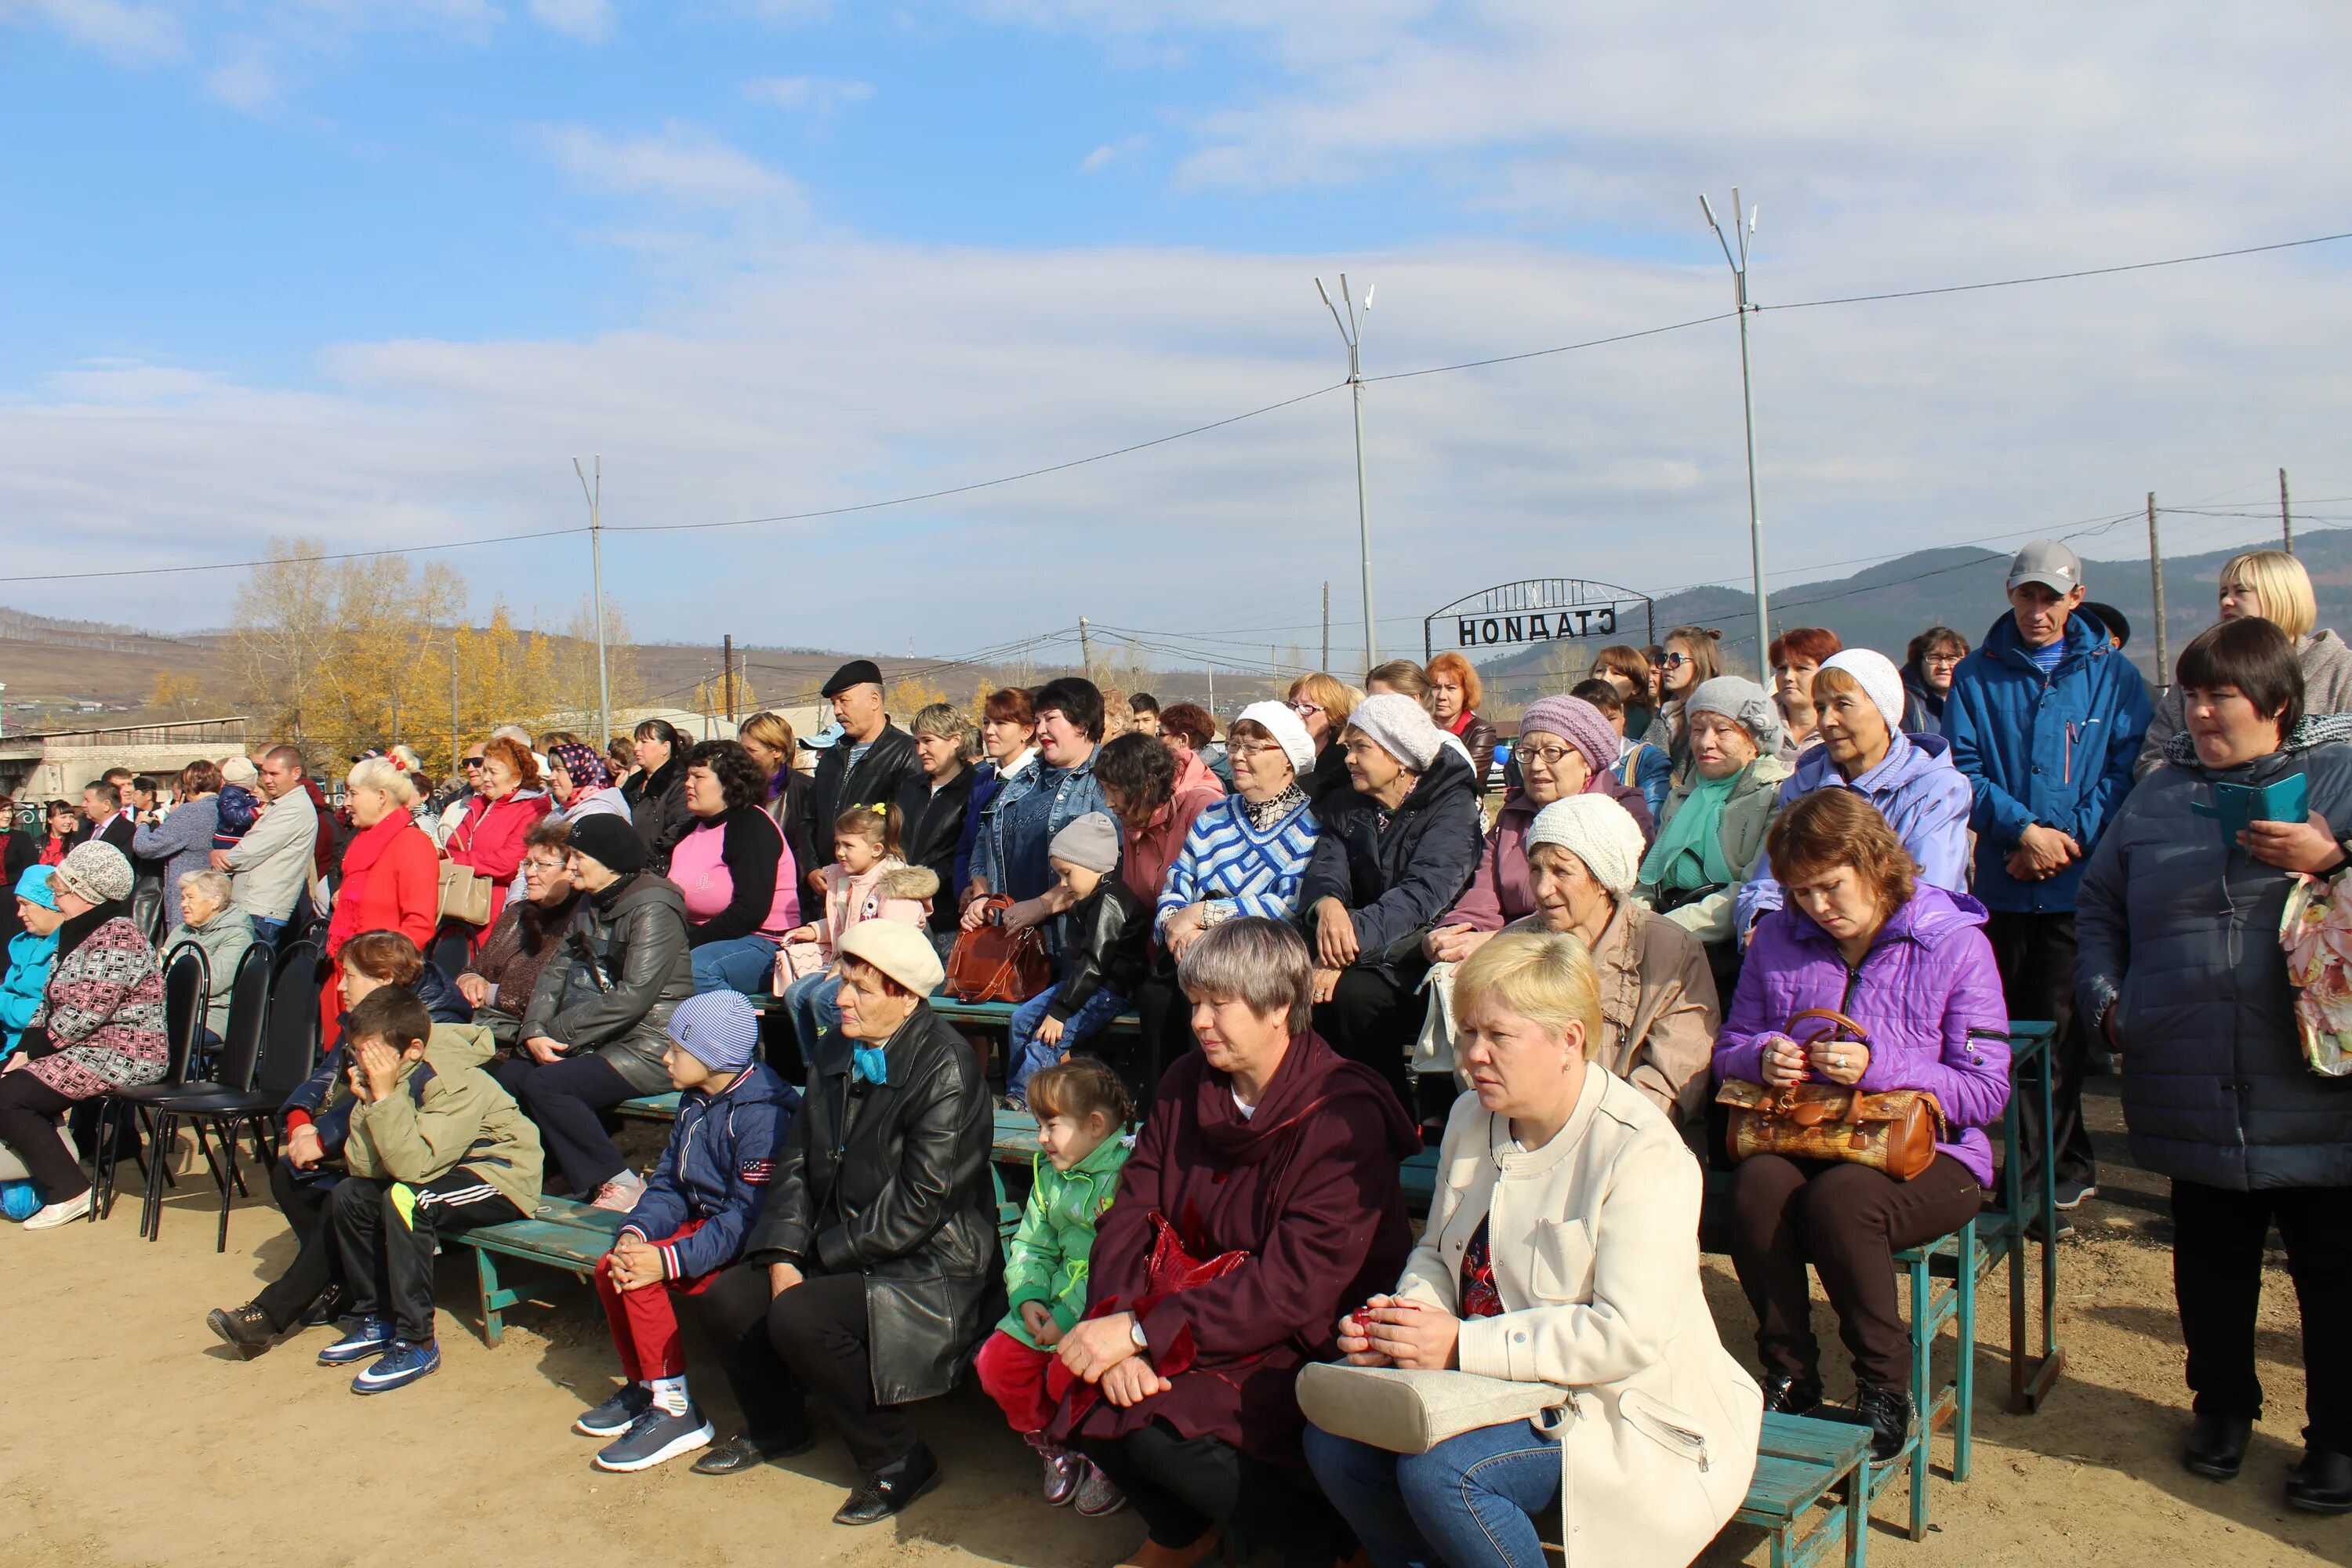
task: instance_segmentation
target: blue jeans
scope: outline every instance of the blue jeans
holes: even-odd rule
[[[267,920],[260,917],[248,915],[248,920],[257,941],[267,944],[274,950],[278,944],[287,921]]]
[[[1125,996],[1099,990],[1066,1020],[1064,1032],[1058,1045],[1049,1046],[1034,1037],[1059,989],[1053,985],[1017,1008],[1009,1026],[1007,1098],[1021,1099],[1030,1076],[1064,1057],[1101,1030],[1128,1006]]]
[[[792,982],[782,996],[800,1042],[803,1061],[813,1065],[817,1059],[819,1039],[838,1030],[839,1014],[835,1002],[840,984],[838,978],[821,971]]]
[[[1310,1425],[1304,1432],[1306,1458],[1326,1494],[1353,1530],[1375,1568],[1542,1568],[1544,1554],[1532,1516],[1559,1506],[1562,1460],[1558,1442],[1542,1436],[1524,1420],[1465,1432],[1421,1455],[1402,1456],[1328,1434]]]
[[[740,938],[705,943],[691,950],[691,967],[696,994],[727,989],[749,994],[767,994],[772,982],[778,942],[756,933]]]

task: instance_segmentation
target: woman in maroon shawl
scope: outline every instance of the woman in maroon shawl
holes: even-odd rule
[[[1228,1521],[1279,1548],[1286,1563],[1328,1567],[1342,1539],[1335,1514],[1292,1481],[1303,1464],[1294,1378],[1302,1363],[1333,1357],[1335,1315],[1388,1288],[1412,1247],[1397,1166],[1419,1147],[1418,1133],[1378,1074],[1344,1059],[1311,1032],[1312,958],[1293,927],[1271,920],[1241,917],[1212,928],[1186,954],[1178,972],[1201,1049],[1171,1065],[1091,1251],[1088,1317],[1060,1341],[1060,1358],[1076,1379],[1052,1430],[1079,1447],[1118,1484],[1147,1524],[1148,1541],[1130,1562],[1144,1568],[1187,1568],[1213,1552]]]

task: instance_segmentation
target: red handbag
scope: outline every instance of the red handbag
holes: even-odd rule
[[[1035,997],[1053,984],[1052,969],[1041,930],[1033,927],[1013,930],[1002,924],[1002,914],[1015,902],[1007,895],[992,895],[982,901],[988,917],[982,925],[959,931],[946,964],[944,989],[948,994],[963,1003],[993,1002],[1023,1003]]]

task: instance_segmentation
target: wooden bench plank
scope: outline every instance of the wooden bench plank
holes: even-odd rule
[[[621,1101],[614,1108],[616,1114],[625,1118],[674,1121],[677,1114],[681,1100],[681,1092],[673,1090],[663,1094],[638,1097]]]

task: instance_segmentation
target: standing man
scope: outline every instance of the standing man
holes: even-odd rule
[[[160,943],[163,933],[163,890],[165,861],[133,855],[131,860],[135,873],[131,911],[133,923],[151,943]],[[128,810],[136,827],[159,826],[162,818],[158,806],[159,781],[142,773],[130,779]]]
[[[807,837],[814,849],[815,864],[798,868],[805,886],[822,895],[824,890],[824,869],[833,861],[835,820],[844,810],[894,803],[903,784],[925,774],[912,737],[891,723],[885,710],[881,673],[874,661],[857,658],[841,667],[822,689],[842,733],[819,760],[808,795]]]
[[[232,875],[231,905],[247,912],[257,936],[276,945],[312,880],[314,847],[320,832],[319,812],[305,786],[305,768],[300,753],[291,745],[278,745],[263,753],[257,781],[266,804],[250,829],[234,847],[211,852],[211,867]]]
[[[2056,1026],[2053,1116],[2057,1207],[2070,1211],[2096,1190],[2096,1160],[2079,1110],[2088,1042],[2071,995],[2076,954],[2075,901],[2085,861],[2132,784],[2132,766],[2152,715],[2145,681],[2111,642],[2107,626],[2082,609],[2085,592],[2080,558],[2062,542],[2031,542],[2016,554],[2007,580],[2011,613],[1993,624],[1980,648],[1957,665],[1942,717],[1954,763],[1971,781],[1977,844],[1974,892],[1991,912],[1988,928],[2012,1019],[2048,1019]],[[2042,1135],[2037,1099],[2020,1108],[2027,1179],[2037,1176]]]
[[[107,777],[85,785],[80,808],[85,824],[74,842],[101,841],[111,845],[130,859],[130,847],[135,832],[135,822],[130,811],[124,807],[124,788]]]
[[[1131,716],[1131,727],[1135,731],[1157,737],[1160,732],[1160,706],[1151,694],[1138,692],[1129,699]]]

